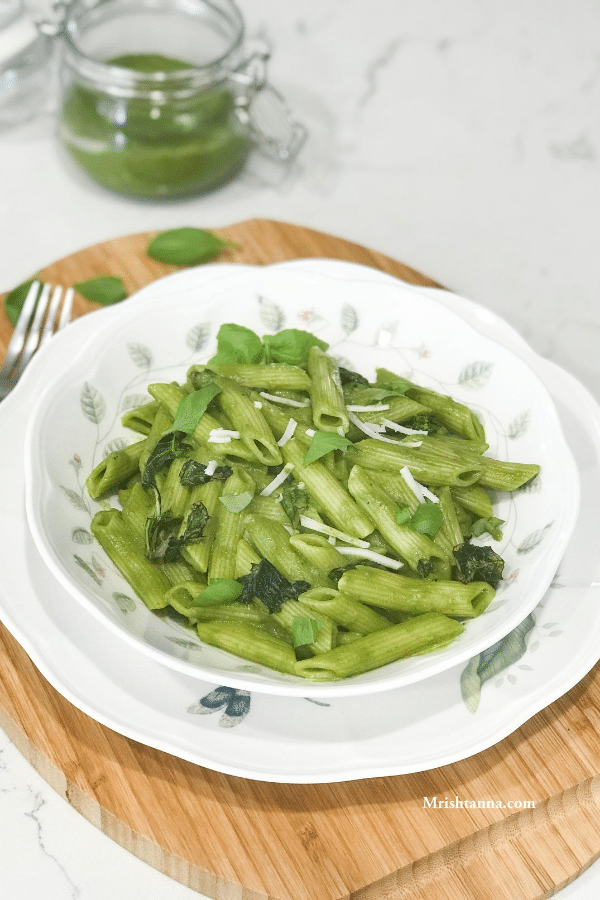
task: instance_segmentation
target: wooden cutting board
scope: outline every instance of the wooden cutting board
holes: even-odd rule
[[[0,625],[0,723],[24,755],[65,800],[112,839],[159,870],[195,890],[221,900],[417,900],[535,900],[552,895],[586,868],[600,853],[600,742],[598,735],[600,700],[600,665],[567,694],[497,745],[463,762],[419,774],[326,785],[283,785],[257,782],[216,773],[136,743],[100,725],[69,704],[43,678],[12,636]],[[383,255],[332,236],[280,222],[252,220],[215,231],[240,245],[221,261],[263,264],[303,257],[340,258],[377,267],[415,284],[434,285],[433,281]],[[130,293],[173,270],[146,257],[149,233],[110,240],[58,261],[39,273],[44,281],[66,285],[102,274],[121,275]],[[500,809],[423,809],[423,797],[524,799],[536,801],[536,809],[513,813]],[[3,309],[0,313],[0,357],[11,331]],[[77,297],[75,314],[87,312],[93,305]]]

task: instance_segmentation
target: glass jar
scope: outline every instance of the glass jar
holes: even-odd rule
[[[243,19],[232,0],[75,0],[66,9],[62,24],[61,99],[59,111],[59,136],[68,153],[87,174],[108,189],[133,197],[149,199],[183,197],[205,193],[231,180],[243,168],[251,148],[259,141],[269,153],[283,160],[295,154],[303,141],[304,129],[292,119],[281,97],[266,84],[267,48],[245,46]],[[279,125],[270,135],[259,132],[251,110],[257,94],[268,94]]]
[[[48,100],[51,92],[52,78],[52,40],[38,30],[33,19],[26,10],[22,0],[0,0],[0,131],[19,124],[40,113]]]

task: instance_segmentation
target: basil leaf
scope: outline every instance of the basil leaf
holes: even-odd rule
[[[184,396],[181,401],[176,412],[172,427],[165,434],[181,431],[190,436],[194,432],[211,401],[221,392],[221,388],[215,384],[207,384],[207,385]]]
[[[292,621],[292,640],[294,648],[313,643],[316,639],[319,629],[319,624],[317,620],[308,617],[296,616]]]
[[[261,362],[264,354],[262,341],[251,329],[228,322],[220,327],[217,337],[217,354],[209,361],[208,365],[247,364],[256,364]]]
[[[429,502],[419,504],[412,516],[409,523],[411,528],[416,532],[434,537],[437,533],[442,523],[442,512],[438,503]]]
[[[295,529],[299,529],[300,525],[300,516],[308,507],[310,499],[307,491],[296,484],[284,486],[282,493],[281,506]]]
[[[305,465],[311,463],[335,449],[341,449],[345,450],[352,445],[350,441],[337,433],[317,431],[313,436],[304,460]]]
[[[183,227],[163,232],[155,237],[148,246],[147,251],[150,257],[164,263],[181,266],[197,265],[219,256],[225,248],[236,246],[231,242],[223,240],[211,232],[193,227]]]
[[[220,501],[227,510],[232,513],[239,513],[249,505],[252,500],[254,495],[249,490],[240,494],[234,495],[223,496],[219,498]]]
[[[241,594],[243,590],[242,586],[238,581],[228,578],[219,578],[211,582],[204,591],[192,600],[192,604],[196,606],[207,606],[230,602],[236,600]]]
[[[297,329],[285,329],[273,335],[265,335],[263,339],[267,361],[292,365],[306,365],[310,348],[315,345],[324,350],[328,349],[328,344],[309,332]]]
[[[305,581],[297,581],[290,583],[281,572],[264,557],[258,564],[253,565],[249,574],[238,579],[243,586],[242,592],[239,598],[241,602],[250,603],[256,597],[264,603],[270,613],[278,612],[285,600],[297,600],[299,595],[310,589],[311,585]]]
[[[185,462],[180,471],[180,483],[185,486],[195,486],[207,483],[212,480],[219,480],[226,481],[233,473],[233,469],[229,466],[218,466],[211,475],[206,475],[206,465],[195,460],[191,459]]]
[[[116,276],[102,276],[77,283],[73,286],[80,294],[90,301],[106,306],[114,304],[127,298],[128,294],[122,279]]]
[[[144,468],[141,481],[143,487],[146,488],[155,486],[155,478],[157,473],[163,469],[168,467],[177,458],[186,455],[191,449],[190,445],[184,443],[185,434],[182,432],[164,434],[156,444],[149,457]]]
[[[4,301],[6,314],[13,327],[15,327],[31,285],[38,279],[33,278],[19,285],[10,291],[6,296]],[[43,287],[42,282],[39,287]]]
[[[408,507],[403,507],[396,515],[396,524],[403,525],[409,523],[411,517],[411,513]]]

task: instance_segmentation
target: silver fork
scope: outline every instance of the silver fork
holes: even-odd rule
[[[47,284],[42,285],[36,281],[30,287],[8,347],[5,360],[0,372],[0,401],[4,399],[15,386],[35,352],[47,343],[56,331],[61,330],[70,320],[73,295],[73,289],[69,288],[64,293],[64,300],[61,308],[61,300],[63,296],[63,289],[60,285],[53,288]]]

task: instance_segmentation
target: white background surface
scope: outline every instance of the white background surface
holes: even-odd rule
[[[289,170],[265,178],[255,165],[231,186],[204,198],[178,203],[144,204],[107,195],[68,168],[58,149],[50,115],[0,135],[0,290],[8,289],[48,263],[89,244],[124,233],[188,225],[212,227],[262,215],[340,234],[393,256],[503,316],[540,352],[573,373],[600,399],[600,370],[597,347],[600,336],[600,253],[600,7],[592,0],[506,0],[503,4],[485,0],[305,0],[299,5],[273,0],[240,0],[249,34],[267,36],[273,47],[270,76],[308,128],[311,136],[298,162]],[[169,880],[115,845],[61,800],[25,761],[6,736],[0,733],[0,881],[3,900],[29,900],[42,894],[46,900],[191,900],[199,895]],[[561,900],[595,900],[600,894],[600,864],[560,893]]]

